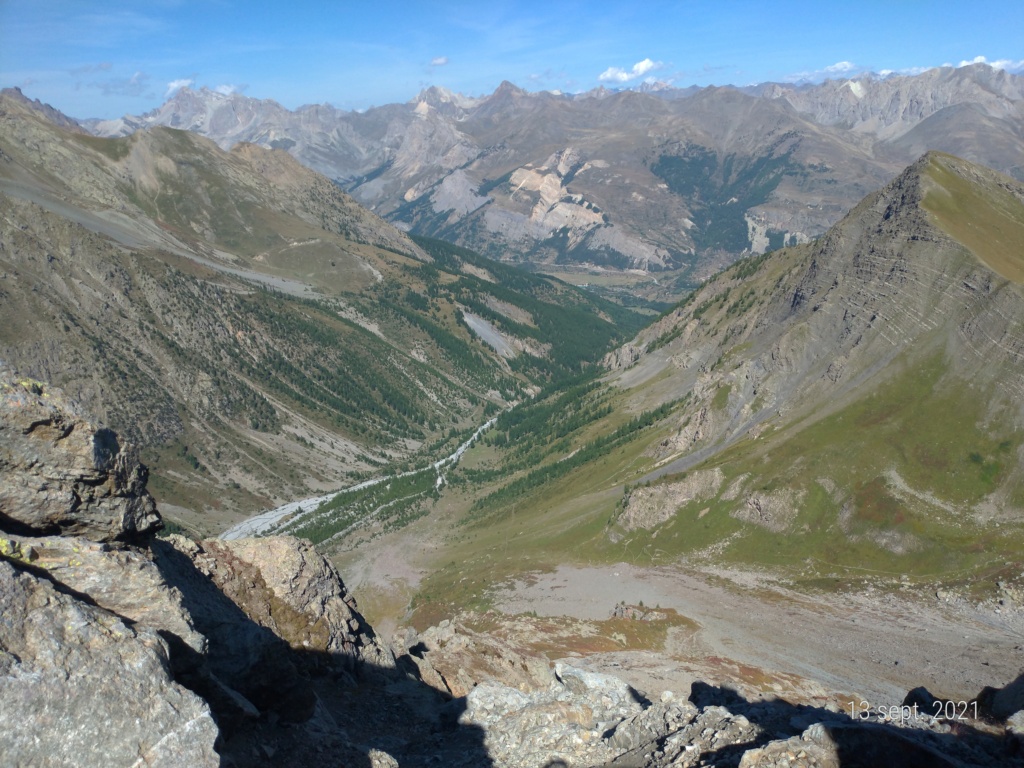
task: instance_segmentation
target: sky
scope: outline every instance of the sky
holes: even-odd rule
[[[982,61],[1016,73],[1024,73],[1024,3],[1019,0],[890,0],[755,2],[739,0],[659,2],[535,0],[454,2],[336,1],[241,2],[234,0],[0,0],[0,87],[15,86],[71,116],[110,118],[153,110],[182,87],[207,88],[276,100],[287,108],[326,102],[347,111],[406,101],[431,84],[471,96],[490,94],[505,79],[529,91],[581,92],[600,86],[623,88],[660,80],[678,86],[813,81],[852,77],[868,72],[913,74],[933,67]]]

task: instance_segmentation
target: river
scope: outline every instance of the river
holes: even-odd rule
[[[268,511],[263,512],[236,524],[222,533],[220,539],[232,540],[256,536],[267,532],[278,524],[283,518],[296,512],[301,508],[306,513],[312,513],[323,503],[346,491],[356,491],[398,478],[413,475],[431,468],[439,472],[446,466],[454,466],[481,434],[496,423],[498,417],[493,417],[481,426],[450,455],[434,462],[427,467],[393,475],[388,475],[364,481],[358,484],[323,495],[290,502]]]

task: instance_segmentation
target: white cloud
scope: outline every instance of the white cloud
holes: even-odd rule
[[[240,87],[232,84],[222,84],[214,87],[215,92],[226,96],[231,95],[240,91]]]
[[[923,75],[930,70],[934,70],[934,67],[905,67],[900,70],[880,70],[875,74],[884,80],[888,78],[897,77],[915,77],[919,75]],[[949,65],[941,65],[944,67],[949,67]]]
[[[1024,70],[1024,60],[1001,59],[989,62],[985,56],[976,56],[973,60],[962,60],[956,67],[962,67],[977,64],[986,64],[994,68],[1014,72]]]
[[[830,74],[844,74],[853,71],[857,69],[856,65],[849,61],[841,61],[825,67],[823,72]]]
[[[995,68],[1019,73],[1024,71],[1024,59],[1015,61],[1006,59],[996,60],[997,61],[990,62],[990,66]]]
[[[841,61],[818,70],[798,72],[786,77],[784,81],[797,83],[804,82],[817,83],[829,78],[853,78],[870,73],[868,69],[848,61]],[[972,59],[962,61],[958,64],[946,62],[939,67],[960,67],[981,64],[1015,73],[1024,73],[1024,60],[1001,59],[989,62],[985,56],[977,56]],[[917,76],[935,67],[932,66],[912,66],[898,69],[885,68],[875,73],[882,78],[897,76]]]
[[[164,98],[168,98],[181,88],[188,87],[194,84],[194,79],[177,79],[169,83]]]
[[[895,76],[917,76],[935,67],[921,66],[915,66],[896,70],[892,69],[885,69],[879,70],[876,74],[883,79]],[[947,64],[942,66],[951,66]]]
[[[864,73],[864,68],[857,65],[852,62],[843,60],[817,70],[797,72],[786,77],[785,80],[789,82],[817,82],[834,77],[851,77]]]
[[[642,77],[648,73],[663,66],[662,62],[655,62],[648,58],[645,59],[633,65],[632,69],[628,71],[618,67],[610,67],[598,76],[598,80],[604,82],[613,82],[624,83]]]
[[[434,58],[430,61],[431,66],[443,66],[449,64],[449,58],[446,56],[439,56]]]

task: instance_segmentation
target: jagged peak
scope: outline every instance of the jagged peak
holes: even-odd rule
[[[82,133],[86,132],[76,120],[66,115],[49,104],[42,102],[38,99],[29,99],[18,86],[0,89],[0,98],[5,98],[17,103],[53,124],[66,129]]]
[[[199,105],[206,107],[229,103],[258,105],[267,106],[282,110],[290,111],[274,99],[262,99],[248,96],[236,91],[227,93],[205,86],[195,89],[189,86],[185,86],[175,91],[164,104],[150,112],[146,116],[155,115],[174,107],[184,107],[189,108]]]
[[[506,80],[503,80],[489,98],[493,99],[497,97],[520,97],[530,95],[527,91]]]
[[[649,82],[644,82],[631,89],[642,93],[655,93],[674,89],[674,87],[671,83],[664,81],[656,80]]]
[[[577,98],[587,98],[602,99],[613,95],[618,92],[603,85],[597,87],[583,92],[576,95]]]
[[[433,85],[420,91],[409,103],[415,107],[418,114],[428,107],[448,113],[458,113],[470,109],[478,104],[480,100],[450,90],[441,86]]]
[[[442,86],[432,85],[418,92],[418,94],[410,101],[415,102],[425,101],[430,102],[454,102],[464,97]]]

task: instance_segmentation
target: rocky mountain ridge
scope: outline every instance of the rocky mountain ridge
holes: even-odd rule
[[[337,182],[373,210],[413,232],[446,238],[496,258],[527,261],[550,271],[581,266],[658,271],[684,269],[689,280],[706,278],[709,268],[746,250],[756,252],[819,236],[860,199],[929,148],[947,151],[1020,177],[1024,152],[1017,128],[1023,106],[1021,77],[983,65],[934,69],[916,76],[865,77],[800,86],[767,84],[753,88],[662,89],[648,93],[600,90],[576,95],[528,92],[505,82],[491,95],[474,99],[431,87],[409,102],[349,114],[325,105],[304,106],[293,112],[272,101],[183,88],[161,107],[143,116],[87,123],[99,135],[120,136],[151,125],[169,125],[200,133],[228,148],[241,140],[284,149]]]
[[[885,558],[935,568],[923,553],[940,540],[947,559],[965,517],[974,532],[1001,525],[1017,529],[1022,470],[1019,431],[1024,422],[1019,400],[1024,386],[1024,330],[1020,326],[1019,241],[1024,232],[1024,187],[1010,179],[948,155],[930,152],[878,193],[870,196],[816,243],[744,261],[723,273],[607,360],[617,385],[640,396],[662,398],[666,389],[691,392],[691,400],[672,432],[648,451],[658,468],[646,477],[655,484],[626,491],[619,524],[623,535],[670,530],[699,513],[716,512],[723,532],[737,525],[763,529],[764,535],[803,532],[788,548],[822,557],[812,542],[823,525],[857,545],[851,566],[877,547]],[[1014,535],[1002,528],[1002,551],[1012,558]]]
[[[50,765],[257,766],[338,764],[379,768],[434,765],[563,766],[775,765],[860,766],[887,760],[946,766],[1017,764],[1016,720],[1005,726],[951,725],[935,718],[898,724],[892,716],[870,724],[835,707],[822,709],[769,699],[748,701],[737,693],[697,684],[686,701],[667,691],[654,702],[620,680],[563,663],[553,666],[449,621],[420,635],[408,631],[390,648],[365,623],[335,569],[307,544],[290,538],[197,542],[175,535],[160,540],[147,537],[161,522],[151,514],[146,532],[114,502],[102,502],[88,517],[108,516],[98,529],[68,525],[62,536],[47,536],[27,503],[8,491],[38,484],[29,473],[107,481],[112,470],[106,453],[93,453],[91,466],[65,466],[58,449],[73,434],[104,446],[117,438],[83,420],[63,394],[39,382],[13,379],[6,372],[0,394],[2,534],[0,538],[0,587],[6,611],[0,625],[0,748],[17,764]],[[153,509],[143,481],[130,491],[142,508]],[[46,499],[65,508],[61,519],[72,520],[79,511],[70,499]],[[62,436],[36,428],[53,422],[70,426]],[[97,532],[116,541],[102,542],[68,532]],[[32,453],[41,458],[29,469],[17,458]],[[916,691],[907,705],[927,700],[928,692]],[[1010,686],[1000,696],[1021,703]],[[144,468],[128,465],[133,476],[145,478]]]

